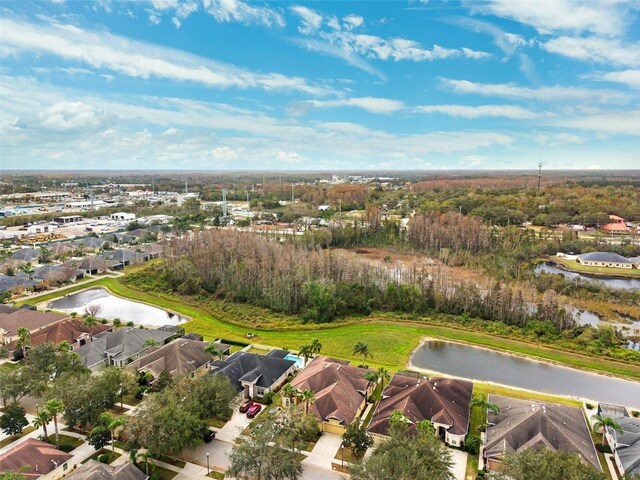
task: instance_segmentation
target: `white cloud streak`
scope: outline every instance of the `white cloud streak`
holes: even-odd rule
[[[414,112],[419,113],[438,113],[460,118],[473,119],[485,117],[503,117],[513,119],[533,119],[539,115],[516,105],[486,105],[476,106],[454,105],[427,105],[414,108]]]
[[[632,67],[640,66],[640,44],[626,44],[617,39],[613,39],[592,37],[570,37],[562,36],[557,38],[553,38],[541,44],[541,47],[549,52],[558,54],[566,57],[585,61],[594,62]]]
[[[104,69],[131,77],[144,78],[154,77],[176,81],[189,81],[216,88],[259,88],[265,90],[296,91],[316,95],[329,94],[328,88],[309,84],[305,79],[298,77],[290,77],[275,73],[254,73],[231,65],[218,62],[182,51],[131,40],[102,31],[90,32],[69,24],[37,24],[18,21],[6,18],[0,18],[0,38],[2,45],[0,52],[4,55],[17,55],[24,52],[55,55],[68,61],[79,62],[97,69]]]

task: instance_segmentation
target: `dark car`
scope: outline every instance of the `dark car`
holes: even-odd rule
[[[254,404],[248,409],[246,414],[248,419],[249,418],[253,418],[261,411],[262,407],[261,405],[256,403],[257,404]]]
[[[211,430],[208,430],[204,433],[203,438],[204,442],[207,443],[211,442],[214,438],[215,440],[216,432]]]
[[[244,413],[255,403],[251,400],[246,400],[246,401],[242,403],[239,409],[240,413]]]

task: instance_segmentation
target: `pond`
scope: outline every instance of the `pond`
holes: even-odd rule
[[[149,305],[117,297],[101,288],[93,288],[65,296],[50,302],[48,308],[68,312],[76,312],[80,315],[85,315],[87,306],[98,305],[100,309],[96,316],[100,318],[114,319],[118,318],[124,323],[131,321],[138,325],[152,326],[175,325],[186,322],[186,318]]]
[[[632,278],[621,278],[601,276],[595,276],[568,271],[558,268],[553,262],[542,262],[535,266],[534,272],[538,274],[542,272],[553,274],[559,274],[564,276],[569,279],[573,279],[578,278],[582,280],[596,282],[601,282],[605,285],[612,288],[629,289],[640,289],[640,279]]]
[[[640,408],[640,382],[615,378],[519,357],[490,350],[446,341],[427,340],[412,353],[409,366],[417,368],[468,379],[491,382],[550,394],[570,396]]]
[[[571,308],[571,312],[579,325],[590,325],[597,328],[600,325],[609,325],[619,330],[626,335],[636,335],[640,334],[640,321],[633,321],[630,323],[626,323],[602,321],[598,315],[588,310],[581,310],[577,308]]]

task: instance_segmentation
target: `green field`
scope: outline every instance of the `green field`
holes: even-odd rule
[[[327,355],[362,363],[362,358],[351,355],[353,346],[359,340],[367,343],[373,356],[367,359],[366,364],[394,369],[403,368],[422,338],[429,337],[458,341],[512,353],[525,355],[582,369],[636,379],[640,379],[640,365],[593,357],[527,342],[494,336],[464,329],[457,325],[446,325],[430,323],[430,319],[406,320],[388,315],[382,315],[322,325],[293,325],[286,328],[268,330],[254,329],[246,326],[246,319],[233,324],[229,314],[220,315],[200,303],[195,305],[184,299],[165,294],[150,294],[125,285],[115,278],[101,278],[88,286],[101,286],[120,296],[163,308],[191,318],[184,326],[187,332],[199,333],[209,340],[220,338],[238,341],[247,341],[246,335],[249,331],[255,334],[251,342],[296,350],[317,337],[322,345],[322,353]],[[88,287],[84,285],[30,299],[29,303],[35,304]],[[241,311],[245,305],[233,304],[233,311]],[[246,306],[252,314],[256,313],[255,307]]]

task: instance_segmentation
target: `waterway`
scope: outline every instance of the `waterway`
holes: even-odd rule
[[[578,278],[585,281],[597,282],[601,282],[605,285],[612,288],[631,289],[640,289],[640,279],[634,278],[623,278],[600,276],[595,276],[573,272],[561,269],[551,262],[541,262],[535,267],[534,272],[537,274],[543,272],[551,274],[559,274],[564,276],[569,279],[574,279]]]
[[[640,382],[621,379],[529,359],[485,349],[457,343],[437,340],[424,341],[413,353],[409,361],[412,367],[463,378],[489,382],[556,395],[570,396],[640,408]]]
[[[97,317],[111,319],[120,319],[124,324],[131,321],[138,325],[152,326],[175,325],[184,323],[187,319],[173,313],[145,304],[117,297],[102,288],[93,288],[65,296],[50,302],[48,308],[68,312],[75,312],[80,315],[84,315],[88,306],[98,305],[99,309]]]

